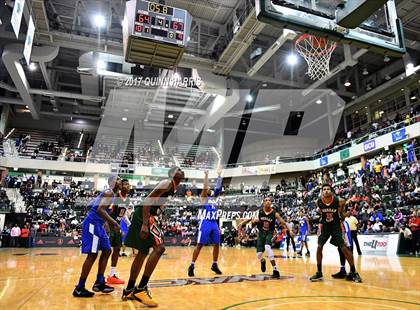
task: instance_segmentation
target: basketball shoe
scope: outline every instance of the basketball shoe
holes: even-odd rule
[[[340,271],[336,273],[331,275],[333,277],[331,278],[338,279],[342,279],[346,278],[347,275],[346,272],[340,270]]]
[[[125,282],[117,277],[116,275],[111,276],[113,277],[109,276],[108,277],[106,281],[107,284],[124,284]]]
[[[191,264],[188,269],[188,275],[189,277],[193,277],[195,276],[194,273],[194,265]]]
[[[316,274],[311,277],[310,276],[310,281],[315,282],[321,281],[323,280],[323,276],[322,272],[316,272]]]
[[[217,274],[217,275],[221,275],[222,273],[219,268],[217,264],[218,263],[213,263],[211,267],[211,270]]]
[[[158,305],[158,303],[154,300],[153,300],[150,292],[147,287],[145,287],[140,289],[138,288],[134,288],[134,290],[132,293],[132,297],[133,299],[142,303],[147,306],[152,307],[157,307]]]
[[[86,298],[93,297],[94,295],[94,293],[87,290],[84,287],[80,289],[76,286],[73,292],[73,296],[75,297],[79,297]]]
[[[103,283],[95,283],[93,286],[92,290],[95,292],[110,293],[114,291],[114,288],[107,285],[106,285],[104,281]]]

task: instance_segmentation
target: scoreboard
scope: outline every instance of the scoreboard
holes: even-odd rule
[[[191,24],[191,17],[186,10],[184,10],[155,3],[144,1],[137,1],[137,5],[136,10],[134,26],[134,35],[142,37],[182,46],[186,46],[189,33],[189,28]]]
[[[161,44],[160,48],[164,43],[171,51],[171,47],[185,48],[187,46],[192,22],[192,16],[185,10],[156,3],[142,0],[131,0],[126,2],[126,11],[123,25],[124,39],[124,48],[126,49],[126,45],[135,46],[129,43],[138,43],[143,42],[146,46],[152,42]],[[127,61],[127,54],[125,51],[126,57]]]

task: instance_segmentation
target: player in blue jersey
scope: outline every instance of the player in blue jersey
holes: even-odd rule
[[[108,222],[113,229],[118,232],[120,231],[120,226],[107,212],[112,204],[121,186],[121,181],[118,176],[114,175],[108,178],[108,184],[110,189],[102,192],[90,203],[91,207],[82,225],[82,253],[87,254],[86,260],[83,265],[79,282],[73,292],[73,297],[93,297],[94,293],[86,290],[85,286],[86,280],[95,261],[98,255],[98,250],[102,251],[99,261],[97,278],[93,287],[94,292],[110,293],[115,289],[105,284],[104,274],[107,264],[108,259],[111,253],[111,247],[109,239],[104,227],[105,221]]]
[[[348,222],[347,221],[343,221],[342,223],[343,227],[343,237],[346,245],[352,253],[353,249],[353,245],[350,227]],[[344,254],[340,248],[338,248],[338,252],[340,257],[340,261],[341,267],[339,272],[335,274],[332,275],[333,278],[338,279],[343,279],[347,277],[345,266],[346,259]],[[346,212],[346,218],[350,217],[350,212]]]
[[[220,203],[218,197],[222,189],[221,167],[219,166],[217,170],[218,176],[213,194],[208,195],[208,171],[205,171],[204,186],[201,195],[201,203],[203,206],[198,232],[197,246],[194,250],[191,263],[188,269],[188,275],[192,278],[194,275],[194,269],[195,263],[203,246],[204,245],[213,244],[213,262],[211,268],[212,271],[219,275],[222,274],[217,264],[218,260],[220,243],[220,231],[217,218],[217,207]]]
[[[310,252],[308,247],[307,238],[308,234],[310,230],[310,225],[308,220],[306,216],[304,216],[304,213],[301,209],[298,214],[299,216],[298,220],[299,222],[299,235],[301,239],[301,248],[299,252],[298,251],[298,256],[302,257],[303,248],[305,244],[306,250],[307,250],[305,255],[309,257],[310,256]]]

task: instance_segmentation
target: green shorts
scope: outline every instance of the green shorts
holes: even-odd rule
[[[128,247],[136,249],[143,254],[148,255],[150,248],[157,246],[163,243],[163,236],[159,227],[154,217],[152,215],[149,219],[149,232],[144,240],[140,236],[141,229],[143,222],[142,208],[136,208],[134,212],[129,230],[124,243]]]
[[[260,231],[257,240],[256,247],[257,253],[266,251],[265,250],[265,245],[269,245],[271,246],[274,233],[273,231]]]
[[[111,226],[109,236],[111,246],[114,247],[121,247],[122,245],[122,238],[121,233],[117,233]]]
[[[320,227],[320,231],[321,229],[318,239],[318,245],[323,247],[330,237],[331,237],[331,239],[330,243],[337,247],[341,247],[345,246],[345,241],[344,234],[345,234],[343,225],[341,223],[339,224],[333,225],[321,224]]]

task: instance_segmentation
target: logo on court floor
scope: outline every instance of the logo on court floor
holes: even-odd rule
[[[243,275],[231,276],[218,277],[210,278],[195,278],[179,279],[157,280],[151,281],[150,287],[154,288],[159,287],[172,287],[176,286],[199,285],[224,284],[228,283],[251,282],[273,280],[273,278],[269,275],[260,275],[255,275],[247,276]],[[292,276],[281,276],[280,279],[288,279],[293,278]]]

